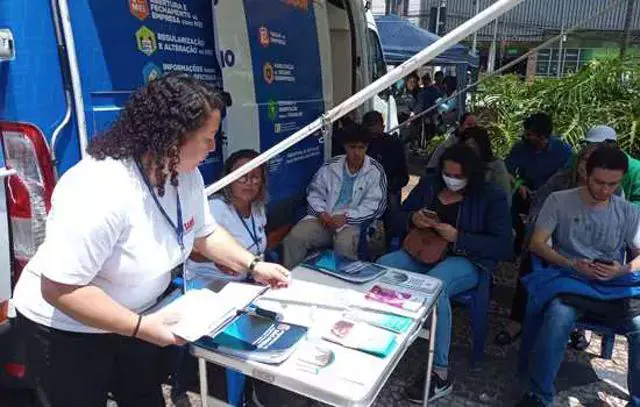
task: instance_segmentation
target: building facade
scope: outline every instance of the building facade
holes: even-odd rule
[[[559,69],[564,73],[573,72],[592,59],[599,56],[618,53],[627,10],[627,0],[526,0],[498,19],[496,59],[498,66],[505,64],[552,37],[556,36],[562,31],[578,25],[578,30],[566,36],[561,48],[559,42],[547,49],[543,49],[534,58],[533,65],[538,76],[556,76]],[[404,16],[423,28],[435,31],[438,6],[442,7],[439,14],[439,35],[444,34],[475,15],[476,7],[481,10],[492,4],[494,0],[372,0],[372,10],[374,14],[383,14],[387,12],[394,12]],[[640,56],[640,1],[636,1],[636,5],[631,22],[631,45],[630,54]],[[493,26],[489,24],[477,32],[477,42],[482,62],[486,62],[489,48],[493,38]],[[526,61],[516,70],[522,73],[526,70]],[[464,41],[470,45],[471,36]],[[595,17],[601,10],[603,13]]]

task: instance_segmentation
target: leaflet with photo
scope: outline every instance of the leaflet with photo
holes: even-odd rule
[[[409,311],[414,312],[418,311],[425,304],[425,297],[415,294],[400,291],[378,285],[374,285],[365,296],[366,299]]]
[[[346,319],[341,319],[337,321],[324,333],[323,338],[328,341],[340,344],[345,347],[362,351],[380,357],[385,357],[393,351],[397,343],[395,334],[384,329],[378,328],[365,323],[357,322]]]

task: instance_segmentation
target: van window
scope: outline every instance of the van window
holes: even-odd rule
[[[371,29],[368,29],[368,41],[367,41],[369,50],[368,55],[369,56],[368,61],[370,76],[370,81],[373,82],[387,73],[387,70],[380,42],[377,33]]]

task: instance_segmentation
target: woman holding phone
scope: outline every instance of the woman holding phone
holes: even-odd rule
[[[405,249],[388,254],[377,260],[379,264],[413,272],[424,273],[442,280],[444,290],[437,304],[437,321],[434,366],[429,393],[430,401],[448,395],[452,390],[452,383],[448,373],[448,356],[451,338],[451,314],[450,297],[473,288],[477,285],[480,272],[493,272],[498,261],[511,259],[512,237],[510,216],[505,194],[496,186],[484,181],[484,163],[471,147],[458,143],[444,151],[438,172],[424,177],[404,202],[401,212],[397,215],[395,235],[403,238],[410,229],[432,230],[446,242],[447,249],[437,263],[427,264],[414,257]],[[404,393],[411,402],[421,403],[424,396],[425,377],[423,373]]]

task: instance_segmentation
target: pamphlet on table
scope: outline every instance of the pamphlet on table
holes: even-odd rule
[[[386,330],[372,326],[368,324],[345,319],[341,319],[334,322],[325,332],[323,336],[324,339],[341,345],[345,347],[362,351],[380,357],[385,357],[392,352],[397,343],[395,334]]]
[[[374,280],[386,272],[384,267],[371,263],[350,259],[344,256],[338,254],[330,250],[325,250],[309,258],[304,264],[307,267],[338,278],[354,283],[364,283]]]
[[[305,336],[308,328],[281,322],[275,319],[260,316],[249,313],[243,313],[226,326],[224,330],[213,337],[209,336],[204,337],[196,343],[200,346],[215,349],[219,352],[245,360],[252,360],[269,364],[277,364],[287,359],[295,349],[297,345]]]

